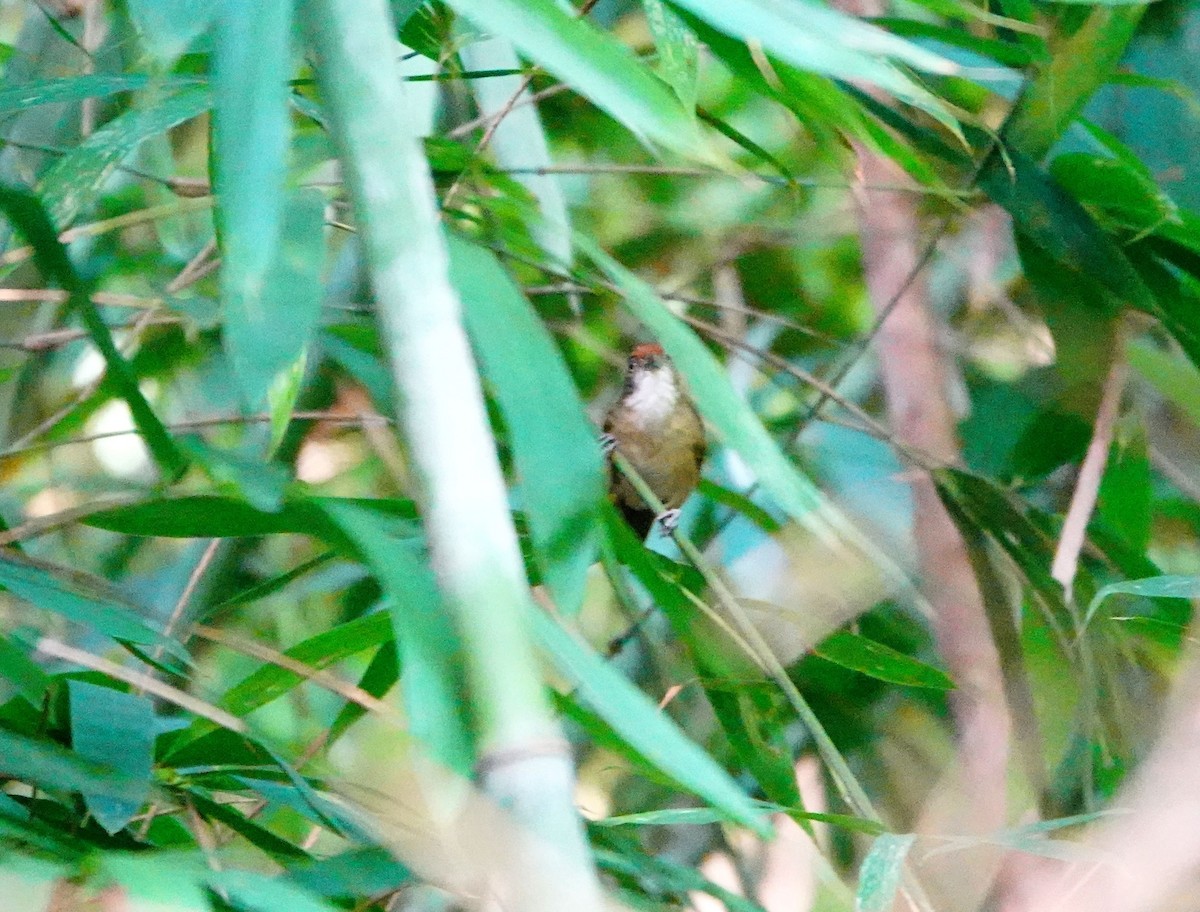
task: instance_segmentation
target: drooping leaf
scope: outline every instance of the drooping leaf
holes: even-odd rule
[[[535,612],[534,627],[537,638],[558,669],[577,689],[580,697],[587,703],[643,756],[671,778],[703,798],[731,819],[764,834],[770,832],[767,823],[748,797],[713,759],[682,733],[640,690],[545,614]]]
[[[958,66],[938,54],[832,8],[816,4],[787,4],[772,0],[731,0],[719,4],[700,0],[671,0],[672,4],[710,23],[713,27],[739,40],[756,43],[773,55],[802,69],[847,81],[866,81],[910,104],[922,108],[951,129],[957,131],[957,121],[938,97],[912,79],[896,62],[943,75],[955,72]]]
[[[134,605],[110,587],[101,585],[100,581],[25,558],[12,552],[0,551],[0,585],[16,596],[38,607],[55,613],[119,641],[164,649],[183,661],[188,660],[186,651],[176,640],[165,637],[140,619],[150,615],[148,610]]]
[[[247,275],[230,277],[224,312],[224,340],[247,407],[256,412],[266,405],[268,394],[296,370],[316,328],[321,306],[321,276],[324,263],[324,197],[315,191],[300,191],[288,197],[281,227],[271,248],[273,256],[269,263],[246,265]],[[240,243],[260,244],[258,237],[267,226],[255,224],[239,229],[246,236]],[[287,421],[273,421],[273,431],[279,436]],[[287,417],[294,395],[284,398]],[[235,237],[226,229],[227,245]]]
[[[449,5],[487,31],[508,39],[525,55],[574,88],[644,140],[710,162],[715,157],[704,142],[696,122],[676,96],[627,49],[608,34],[571,15],[552,0],[449,0]]]
[[[78,680],[70,680],[68,686],[70,700],[71,740],[74,750],[84,759],[116,769],[131,783],[142,783],[141,794],[115,798],[102,791],[95,793],[84,790],[86,808],[107,832],[116,833],[129,823],[149,795],[153,763],[154,741],[157,732],[156,719],[152,703],[145,697]]]
[[[207,111],[212,101],[207,87],[194,87],[165,97],[149,107],[132,109],[108,122],[56,162],[43,177],[39,189],[45,206],[57,226],[65,227],[83,210],[92,205],[107,180],[129,155],[148,137],[162,133]]]
[[[905,862],[916,837],[911,834],[894,834],[886,833],[877,837],[860,869],[858,890],[856,896],[856,912],[886,912],[892,908],[903,876]]]
[[[588,566],[595,561],[598,529],[597,507],[604,493],[603,467],[595,429],[587,419],[579,396],[549,333],[508,275],[489,251],[450,236],[451,277],[462,298],[467,327],[485,377],[500,406],[509,435],[523,504],[539,566],[560,610],[573,614],[580,608]]]
[[[389,613],[394,627],[402,675],[402,691],[413,734],[428,744],[434,757],[449,767],[462,772],[471,769],[472,741],[462,713],[462,647],[442,600],[421,542],[394,540],[378,514],[363,506],[329,500],[322,505],[327,514],[357,546],[388,597]]]
[[[906,686],[923,687],[941,690],[950,690],[955,686],[952,680],[942,671],[884,645],[848,631],[839,631],[821,642],[814,647],[814,653],[824,659],[838,665],[884,681]]]

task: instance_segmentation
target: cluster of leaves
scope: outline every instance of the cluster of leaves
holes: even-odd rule
[[[865,909],[888,909],[914,838],[884,743],[951,731],[947,691],[926,620],[899,594],[858,606],[854,631],[825,626],[785,668],[733,616],[747,606],[692,548],[644,547],[604,504],[602,464],[582,402],[615,384],[614,351],[647,332],[671,352],[716,437],[708,478],[684,520],[690,539],[720,542],[731,575],[740,557],[796,529],[867,555],[894,585],[904,561],[873,546],[834,502],[896,527],[909,517],[893,476],[904,459],[934,469],[939,492],[970,547],[1011,691],[1033,695],[1017,711],[1031,802],[1060,817],[994,837],[1007,847],[1054,854],[1048,834],[1108,800],[1149,734],[1134,708],[1178,656],[1195,582],[1159,570],[1192,571],[1198,511],[1176,476],[1151,467],[1152,446],[1183,449],[1200,421],[1200,224],[1162,189],[1137,152],[1148,139],[1099,124],[1108,85],[1189,96],[1187,88],[1116,72],[1144,14],[1142,6],[1045,7],[1009,0],[998,14],[959,0],[914,3],[910,16],[859,20],[823,6],[747,0],[651,0],[573,15],[553,0],[393,1],[401,65],[445,215],[453,281],[486,389],[531,582],[545,586],[559,612],[533,617],[535,642],[555,669],[554,704],[608,813],[587,832],[597,863],[631,907],[667,909],[697,890],[741,911],[760,908],[696,873],[698,856],[724,845],[720,824],[765,833],[767,812],[835,825],[825,902]],[[2,364],[4,633],[0,638],[0,881],[18,908],[48,908],[67,882],[165,908],[358,909],[429,888],[398,860],[380,822],[340,794],[335,769],[384,764],[356,724],[371,716],[462,779],[471,776],[477,740],[459,639],[433,579],[404,454],[389,429],[397,404],[362,273],[330,126],[302,36],[308,4],[131,0],[87,12],[102,30],[24,4],[0,96],[6,286],[61,289],[0,314],[13,356]],[[985,339],[1002,302],[1053,339],[1054,364],[1031,363],[1009,337],[999,364],[968,356],[965,466],[932,468],[889,440],[867,383],[852,390],[865,326],[856,242],[838,215],[848,200],[846,141],[895,160],[941,237],[959,237],[990,200],[1012,219],[1016,300],[964,306],[965,267],[929,248],[963,338]],[[1050,574],[1065,498],[1062,469],[1083,458],[1103,378],[1115,358],[1129,358],[1139,405],[1122,421],[1072,601]],[[845,804],[829,815],[804,809],[793,768],[806,751],[818,753]],[[622,629],[652,604],[669,623],[615,641],[609,658],[567,628]],[[714,297],[720,265],[732,264],[745,296],[740,310]],[[661,828],[702,830],[685,856],[659,850]],[[670,277],[686,321],[637,275]],[[807,381],[813,371],[846,381],[833,404]],[[1114,616],[1108,596],[1167,597]],[[749,351],[764,382],[731,381]],[[812,571],[839,586],[848,570],[835,559]],[[537,93],[548,137],[521,92]],[[653,698],[688,683],[663,712]],[[85,376],[98,353],[102,380]]]

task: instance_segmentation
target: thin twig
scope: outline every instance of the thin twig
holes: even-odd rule
[[[68,229],[59,235],[59,240],[65,244],[84,237],[96,237],[122,228],[179,215],[188,212],[211,208],[214,204],[214,197],[208,196],[194,199],[186,199],[143,209]],[[34,256],[34,249],[31,245],[7,251],[0,256],[0,266],[7,266],[26,261]]]
[[[37,652],[94,670],[126,683],[141,691],[151,694],[229,730],[244,734],[249,731],[245,722],[222,709],[158,680],[148,673],[134,670],[48,637],[43,637],[36,643]]]
[[[1086,539],[1086,531],[1096,504],[1099,488],[1107,463],[1128,372],[1128,365],[1123,353],[1122,333],[1118,332],[1111,366],[1104,383],[1091,438],[1074,489],[1051,566],[1051,576],[1062,585],[1069,603],[1072,596],[1074,578],[1077,572],[1079,556]]]
[[[126,429],[102,432],[56,441],[51,441],[15,447],[0,454],[0,461],[28,453],[93,442],[99,440],[128,435],[140,435],[142,431],[134,426]],[[377,414],[344,415],[337,413],[314,411],[297,411],[290,416],[293,421],[319,421],[343,426],[356,427],[391,424],[393,419]],[[213,427],[229,425],[269,423],[272,419],[271,414],[262,414],[208,418],[177,422],[165,426],[170,432],[197,430]]]
[[[326,670],[317,668],[255,641],[244,639],[215,628],[204,625],[197,625],[189,632],[193,635],[219,644],[238,653],[275,665],[319,686],[368,711],[397,722],[401,721],[400,714],[392,705],[374,696],[360,687],[345,681]]]

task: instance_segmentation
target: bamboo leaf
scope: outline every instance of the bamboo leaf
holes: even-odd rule
[[[523,54],[562,80],[651,145],[659,145],[705,161],[715,162],[715,156],[702,138],[696,120],[664,83],[657,79],[627,48],[605,33],[569,13],[553,0],[449,0],[449,5],[487,31],[510,40]]]
[[[543,648],[566,678],[577,688],[581,697],[638,752],[671,778],[707,801],[734,821],[741,823],[764,835],[770,832],[763,815],[729,776],[701,749],[684,735],[642,692],[545,614],[538,612],[534,616],[534,630]]]
[[[150,793],[155,738],[157,729],[153,705],[147,698],[78,680],[71,680],[68,685],[70,708],[72,747],[81,757],[98,764],[108,764],[131,783],[142,783],[141,793],[112,797],[104,792],[83,791],[86,808],[110,835],[119,832],[130,822]]]
[[[603,467],[594,426],[587,420],[575,386],[549,333],[513,281],[489,251],[450,236],[451,277],[464,303],[466,324],[485,377],[500,406],[509,435],[525,514],[528,518],[534,553],[559,610],[574,614],[581,606],[587,568],[595,561],[598,531],[597,508],[604,493]]]

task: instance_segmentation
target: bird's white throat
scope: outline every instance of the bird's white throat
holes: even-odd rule
[[[645,427],[661,422],[670,414],[678,401],[679,392],[673,372],[670,368],[665,366],[657,369],[640,371],[635,374],[632,391],[625,397],[624,404],[640,426]]]

